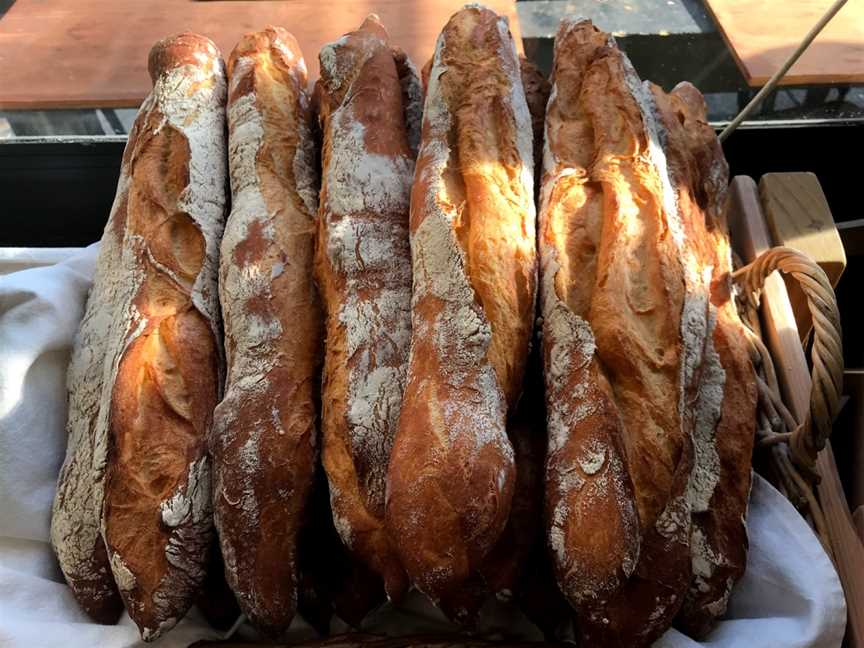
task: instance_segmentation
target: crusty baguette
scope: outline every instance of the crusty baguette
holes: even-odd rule
[[[547,110],[539,240],[541,263],[541,306],[549,441],[547,459],[546,518],[554,565],[561,590],[577,609],[586,603],[600,604],[620,588],[636,566],[641,538],[634,496],[624,450],[625,425],[597,352],[590,322],[590,310],[598,272],[598,253],[605,216],[603,184],[592,175],[591,165],[598,153],[592,118],[585,105],[587,94],[606,90],[589,86],[589,70],[607,48],[607,36],[586,23],[563,23],[556,38],[552,96]]]
[[[107,442],[108,408],[105,402],[110,392],[123,337],[115,325],[123,304],[127,304],[134,288],[126,273],[121,272],[130,188],[132,156],[142,132],[143,111],[132,128],[123,156],[115,200],[101,240],[96,268],[84,315],[75,342],[67,374],[68,410],[66,429],[68,435],[66,457],[59,476],[51,520],[51,542],[65,578],[80,605],[97,623],[115,623],[123,610],[123,603],[114,581],[101,532],[101,522]]]
[[[128,611],[146,640],[154,639],[181,619],[197,595],[202,582],[212,533],[210,467],[205,444],[221,385],[221,330],[216,283],[219,244],[226,210],[225,109],[226,89],[224,67],[218,49],[206,37],[185,33],[162,40],[151,49],[149,67],[155,88],[140,110],[129,144],[129,189],[124,226],[122,261],[112,269],[127,286],[123,296],[112,296],[117,306],[105,365],[106,379],[99,415],[107,417],[109,445],[104,492],[102,529],[113,574]]]
[[[317,212],[317,182],[310,102],[306,92],[306,68],[295,38],[282,28],[269,28],[243,36],[229,58],[228,137],[232,204],[221,249],[219,293],[223,312],[228,370],[224,400],[216,407],[211,445],[214,464],[214,514],[229,583],[250,623],[269,636],[280,636],[289,627],[297,605],[296,541],[314,472],[317,450],[318,373],[322,352],[322,314],[312,274]]]
[[[473,589],[468,584],[506,525],[514,487],[514,451],[506,435],[506,416],[519,397],[533,323],[536,283],[535,212],[532,197],[533,179],[531,125],[514,44],[503,18],[472,4],[453,16],[439,37],[427,88],[421,144],[411,201],[411,247],[414,276],[411,355],[408,379],[388,477],[387,522],[405,567],[415,585],[459,621],[471,614],[460,597]]]
[[[385,478],[404,389],[410,339],[411,266],[408,233],[408,210],[415,155],[411,148],[411,119],[416,119],[419,85],[412,66],[389,46],[387,32],[373,14],[357,30],[322,48],[320,55],[322,76],[317,85],[323,138],[320,210],[315,269],[326,312],[326,345],[322,394],[323,463],[328,477],[334,522],[345,546],[383,578],[390,598],[399,599],[407,587],[407,579],[384,525]]]
[[[710,631],[717,617],[724,613],[734,584],[744,572],[748,542],[745,523],[751,480],[751,458],[755,433],[757,396],[754,371],[733,297],[731,282],[731,251],[725,213],[728,168],[714,130],[706,123],[706,106],[702,95],[690,84],[682,83],[668,95],[656,86],[652,88],[659,119],[667,133],[663,140],[680,211],[685,215],[685,227],[700,264],[712,272],[710,313],[715,323],[713,334],[714,371],[704,372],[699,393],[714,399],[713,407],[696,407],[703,415],[695,424],[694,436],[696,452],[689,496],[693,520],[691,551],[693,578],[676,622],[693,637],[701,638]]]
[[[206,39],[189,33],[159,42],[151,51],[149,65],[155,88],[139,111],[124,153],[115,201],[102,239],[96,273],[69,370],[68,454],[59,479],[52,521],[52,542],[67,581],[84,609],[99,622],[114,622],[122,608],[115,577],[131,614],[147,639],[157,635],[160,622],[171,623],[184,612],[198,582],[174,583],[173,560],[198,580],[204,553],[196,550],[209,534],[209,472],[202,458],[203,438],[218,388],[218,308],[215,303],[215,259],[224,211],[224,76],[218,50]],[[163,576],[168,590],[163,599],[168,616],[162,618],[147,599]],[[171,353],[179,342],[201,345],[187,357],[201,366],[177,365]],[[161,429],[163,420],[170,427],[182,421],[183,434],[175,440]],[[104,541],[113,542],[110,562]],[[166,550],[167,536],[175,537],[175,543]],[[194,556],[185,564],[187,550]]]
[[[711,269],[701,259],[697,242],[688,239],[693,213],[677,203],[676,175],[662,145],[666,135],[649,87],[644,86],[612,40],[586,21],[563,21],[557,37],[553,95],[547,119],[547,150],[541,214],[542,283],[550,448],[548,461],[547,512],[559,581],[579,614],[582,639],[592,645],[639,646],[650,644],[666,630],[683,602],[691,574],[691,508],[713,488],[713,476],[705,469],[704,452],[710,448],[722,398],[722,369],[713,343],[714,319],[709,303]]]

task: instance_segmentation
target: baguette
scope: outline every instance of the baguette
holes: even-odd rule
[[[107,443],[108,408],[104,401],[110,397],[110,390],[123,337],[115,328],[122,304],[128,304],[134,288],[126,274],[121,273],[130,189],[132,157],[141,133],[142,112],[132,129],[123,156],[115,199],[101,241],[92,287],[89,293],[85,313],[75,340],[67,375],[68,409],[66,429],[68,439],[65,459],[59,475],[52,511],[50,540],[62,572],[79,605],[98,623],[111,624],[116,622],[123,610],[123,602],[114,581],[101,532],[101,523]]]
[[[751,459],[755,434],[757,396],[754,371],[746,344],[746,336],[734,302],[731,281],[731,251],[725,213],[728,167],[713,129],[706,122],[706,106],[701,94],[690,84],[682,83],[668,95],[659,88],[652,87],[657,112],[666,131],[665,146],[680,211],[690,217],[684,221],[688,237],[702,265],[712,271],[710,310],[714,322],[713,345],[717,370],[703,373],[701,392],[707,394],[713,386],[716,412],[700,407],[701,412],[710,411],[711,415],[697,421],[694,435],[696,452],[689,496],[693,519],[691,554],[693,577],[676,621],[691,637],[702,638],[709,632],[717,618],[725,612],[733,585],[744,574],[748,542],[745,522],[751,483]]]
[[[634,491],[626,461],[624,443],[625,425],[597,351],[590,320],[590,310],[598,273],[598,252],[605,218],[603,184],[592,176],[592,161],[599,158],[592,117],[585,105],[587,94],[604,90],[588,87],[590,68],[607,49],[607,37],[587,22],[563,22],[556,36],[552,94],[547,111],[540,217],[541,301],[543,348],[549,435],[546,470],[546,514],[548,538],[559,585],[576,610],[587,603],[601,604],[622,587],[635,568],[641,541]]]
[[[405,393],[388,475],[387,523],[404,565],[414,584],[457,621],[469,621],[476,573],[506,525],[513,495],[515,470],[513,449],[506,434],[506,418],[520,395],[533,324],[536,284],[535,232],[531,124],[514,44],[503,18],[477,5],[470,5],[453,16],[438,39],[426,96],[421,144],[411,201],[411,241],[413,284],[411,356]]]
[[[99,397],[87,414],[96,420],[91,439],[95,448],[108,447],[94,464],[98,472],[104,466],[101,490],[87,506],[101,507],[101,530],[113,576],[128,611],[146,641],[154,639],[177,622],[196,599],[203,579],[211,539],[210,470],[204,444],[220,387],[221,361],[219,310],[216,295],[216,265],[226,203],[224,131],[225,77],[219,51],[207,38],[187,33],[162,40],[151,49],[148,68],[155,87],[138,114],[124,157],[127,175],[122,178],[99,273],[110,272],[115,290],[93,292],[88,308],[103,317],[104,333],[92,353],[104,353]],[[93,384],[72,385],[73,392],[93,389]],[[70,412],[70,420],[78,414],[77,405]]]
[[[297,606],[297,536],[313,477],[317,451],[317,410],[318,376],[322,352],[322,313],[312,275],[317,203],[317,179],[310,102],[306,92],[306,68],[295,38],[282,28],[269,28],[243,36],[229,58],[228,138],[232,204],[221,249],[220,298],[224,320],[228,373],[224,398],[215,410],[211,445],[214,462],[214,514],[229,583],[249,621],[267,636],[281,636],[290,624]]]
[[[115,622],[124,603],[147,641],[173,625],[192,603],[200,585],[210,537],[209,467],[204,452],[204,440],[219,387],[220,365],[218,307],[215,300],[215,268],[224,211],[224,74],[219,52],[208,39],[189,33],[163,40],[150,51],[149,66],[155,89],[140,108],[124,153],[115,201],[103,237],[96,273],[69,370],[69,445],[54,504],[51,538],[63,573],[83,608],[100,623]]]
[[[712,489],[713,475],[705,471],[702,454],[710,445],[722,395],[722,370],[713,343],[714,321],[709,304],[711,272],[688,237],[692,215],[677,203],[673,176],[661,143],[665,136],[652,96],[610,38],[585,21],[563,21],[557,37],[553,94],[548,113],[541,221],[542,279],[547,396],[550,430],[547,482],[547,516],[559,583],[578,612],[582,639],[592,645],[647,646],[667,629],[683,601],[691,577],[691,512],[694,502]]]
[[[333,516],[337,531],[349,550],[383,578],[389,597],[398,600],[407,588],[406,577],[384,525],[385,478],[404,389],[410,339],[411,266],[408,233],[408,208],[415,153],[410,145],[420,92],[416,73],[403,54],[390,48],[387,33],[373,14],[357,30],[324,47],[320,54],[322,76],[317,85],[323,138],[321,199],[315,271],[326,312],[326,346],[322,395],[323,462],[328,478]]]

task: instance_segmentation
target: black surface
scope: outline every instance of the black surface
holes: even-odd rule
[[[96,143],[64,143],[11,141],[0,144],[0,246],[67,246],[86,245],[99,239],[112,204],[125,142],[102,138]]]
[[[835,221],[846,221],[862,217],[859,190],[862,174],[861,152],[864,148],[864,123],[853,123],[848,125],[798,126],[787,127],[738,129],[724,142],[724,151],[731,168],[732,175],[749,175],[758,181],[762,174],[770,172],[808,171],[816,174],[824,190]]]

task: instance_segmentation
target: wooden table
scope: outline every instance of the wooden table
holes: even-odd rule
[[[706,4],[717,22],[748,84],[752,86],[762,86],[774,74],[831,5],[833,0],[785,0],[780,1],[754,0],[706,0]],[[844,6],[791,69],[780,83],[786,85],[864,83],[864,1],[851,0]]]
[[[322,45],[357,27],[370,12],[377,13],[389,31],[392,43],[406,50],[419,69],[433,53],[436,37],[450,16],[464,4],[464,0],[313,0],[237,1],[151,0],[147,2],[118,2],[113,0],[17,0],[0,22],[0,109],[110,107],[137,107],[152,87],[146,69],[147,53],[154,42],[167,35],[189,29],[211,37],[227,57],[241,34],[271,24],[285,27],[298,38],[313,80],[318,76],[318,53]],[[514,0],[485,0],[485,5],[510,19],[511,30],[522,51]]]

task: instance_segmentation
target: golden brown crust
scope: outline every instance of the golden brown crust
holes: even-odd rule
[[[590,310],[595,291],[598,249],[604,224],[615,219],[604,212],[604,186],[592,173],[592,163],[603,149],[597,145],[592,114],[586,105],[588,95],[603,91],[589,71],[608,54],[607,36],[585,22],[568,29],[563,26],[556,41],[554,93],[547,110],[541,229],[543,339],[549,431],[547,466],[546,516],[550,546],[559,584],[570,601],[577,607],[589,603],[599,607],[634,570],[640,547],[640,535],[632,485],[624,453],[624,423],[594,344]]]
[[[122,592],[132,615],[143,628],[157,628],[165,619],[166,611],[156,604],[166,574],[174,570],[170,562],[171,533],[149,521],[173,493],[186,485],[190,463],[201,461],[204,442],[218,395],[217,350],[210,330],[200,313],[189,308],[182,290],[155,279],[145,281],[134,303],[135,308],[151,315],[151,322],[125,351],[115,379],[111,410],[111,431],[112,437],[104,508],[106,541],[135,579],[135,586]],[[190,554],[191,560],[201,564],[208,551],[210,516],[205,516],[180,543],[177,550]],[[188,581],[185,575],[169,596],[179,595],[188,609],[203,579],[203,565],[197,564],[200,573],[193,570]],[[153,317],[154,308],[165,309],[171,314]],[[150,232],[138,230],[138,235],[151,236]],[[146,268],[144,274],[155,274],[153,268]]]
[[[207,37],[190,32],[184,32],[169,36],[159,41],[151,48],[148,58],[148,69],[152,83],[156,83],[160,77],[175,68],[187,65],[196,66],[209,59],[221,59],[221,54],[213,42]]]
[[[194,602],[203,580],[211,538],[210,473],[205,443],[219,391],[222,372],[215,271],[226,202],[224,191],[224,67],[214,45],[201,37],[185,34],[157,43],[151,60],[158,61],[154,91],[139,115],[142,125],[129,158],[129,193],[124,238],[123,271],[133,288],[129,302],[121,305],[122,346],[110,396],[109,441],[103,510],[103,531],[112,570],[128,611],[148,641],[173,626]],[[189,57],[190,41],[197,55]]]
[[[467,620],[474,606],[476,571],[504,528],[510,509],[514,480],[513,449],[506,436],[505,419],[519,396],[533,322],[536,285],[531,127],[513,42],[504,20],[484,8],[469,6],[453,16],[439,37],[425,104],[421,150],[412,193],[411,228],[414,281],[411,360],[399,428],[388,475],[387,523],[404,565],[416,586],[458,620]]]
[[[322,395],[323,463],[328,476],[334,521],[344,544],[384,580],[389,597],[398,599],[407,588],[407,579],[384,525],[385,479],[405,382],[410,334],[411,267],[408,233],[409,194],[414,167],[411,102],[419,99],[416,76],[403,54],[389,47],[386,31],[373,15],[357,30],[324,47],[320,54],[322,77],[317,86],[323,135],[321,205],[315,270],[326,310],[326,348]]]
[[[229,58],[229,159],[233,204],[222,244],[220,295],[225,325],[228,372],[225,395],[215,412],[211,445],[214,459],[214,513],[229,582],[245,614],[258,629],[271,636],[280,636],[290,625],[297,603],[297,536],[312,481],[317,452],[317,417],[318,377],[322,352],[322,312],[312,275],[316,221],[317,179],[305,64],[295,38],[282,28],[270,28],[243,36]]]
[[[754,371],[746,345],[746,340],[731,292],[731,255],[725,216],[725,198],[728,181],[728,167],[713,129],[706,122],[706,106],[701,95],[691,84],[680,84],[668,95],[656,87],[651,89],[667,132],[666,146],[682,212],[689,213],[689,234],[701,262],[712,270],[711,304],[717,310],[713,341],[724,374],[723,399],[713,438],[717,456],[709,468],[717,474],[716,484],[709,500],[693,513],[692,557],[693,579],[676,622],[691,636],[702,637],[709,632],[717,618],[724,613],[733,585],[744,572],[748,542],[745,523],[751,480],[751,459],[755,429],[757,396]]]
[[[641,646],[650,644],[667,629],[682,602],[691,574],[690,544],[691,510],[711,487],[711,477],[702,471],[706,441],[698,433],[711,429],[722,392],[711,334],[714,320],[708,305],[709,279],[689,235],[690,210],[676,200],[674,164],[668,161],[661,145],[666,135],[650,94],[611,39],[586,21],[563,21],[557,37],[553,95],[548,112],[542,218],[544,344],[551,448],[547,465],[547,513],[556,564],[559,582],[578,612],[581,638],[592,645]],[[580,496],[593,504],[590,516]]]

